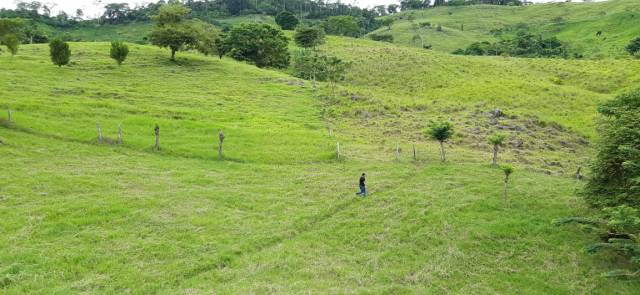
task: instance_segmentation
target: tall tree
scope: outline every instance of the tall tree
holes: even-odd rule
[[[189,46],[197,46],[198,31],[190,24],[184,20],[190,11],[190,9],[180,4],[170,4],[161,6],[157,15],[152,18],[156,23],[155,27],[150,36],[152,44],[164,48],[169,48],[171,51],[171,60],[175,61],[176,52],[185,49]]]
[[[235,27],[230,31],[228,36],[225,41],[229,50],[229,55],[235,59],[252,62],[259,67],[267,67],[284,68],[288,66],[290,57],[288,50],[288,46],[289,40],[282,31],[267,24],[247,23]]]

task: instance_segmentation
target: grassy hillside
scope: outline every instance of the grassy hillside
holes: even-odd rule
[[[423,131],[430,120],[442,119],[451,120],[456,124],[458,136],[455,144],[482,151],[487,151],[486,137],[496,131],[510,133],[507,156],[520,163],[548,173],[574,173],[578,165],[585,166],[590,152],[589,141],[595,138],[594,122],[597,105],[617,94],[633,88],[640,80],[640,61],[606,60],[599,61],[532,59],[493,57],[464,57],[371,41],[343,38],[331,38],[322,49],[352,62],[352,68],[337,99],[328,100],[326,113],[351,126],[368,126],[357,131],[359,135],[367,134],[368,140],[391,145],[398,141],[405,145],[424,139]],[[490,112],[499,109],[507,115],[496,120],[491,117]]]
[[[540,163],[527,163],[527,157],[577,161],[589,146],[572,146],[593,132],[589,121],[596,103],[636,83],[638,63],[546,61],[460,57],[354,39],[331,38],[323,49],[355,63],[346,80],[338,86],[334,96],[327,84],[314,94],[310,84],[277,71],[263,70],[227,59],[220,60],[184,52],[177,63],[168,62],[168,52],[150,46],[132,45],[129,60],[120,68],[108,59],[108,43],[72,43],[72,66],[57,68],[49,63],[46,45],[23,46],[17,57],[0,56],[0,109],[14,109],[14,123],[8,123],[3,111],[0,123],[0,216],[0,291],[9,294],[93,293],[174,294],[243,293],[593,293],[633,294],[640,283],[603,278],[600,274],[612,268],[603,258],[581,253],[592,237],[577,228],[556,228],[552,219],[581,214],[587,210],[573,192],[582,185],[569,178],[535,172]],[[489,151],[483,147],[483,134],[500,128],[529,139],[521,150],[509,147],[504,159],[517,164],[507,204],[502,198],[502,172],[489,166]],[[437,162],[437,144],[423,138],[421,128],[434,117],[453,120],[460,135],[449,148],[449,163]],[[355,183],[361,172],[367,172],[371,195],[364,199],[354,197]],[[224,161],[216,160],[216,135],[221,128],[226,134]],[[508,114],[492,126],[484,114],[498,106]],[[153,151],[153,125],[161,125],[161,151]],[[124,145],[111,144],[118,126],[124,127]],[[96,142],[96,121],[110,140],[100,145]],[[416,143],[419,161],[412,161],[409,143]],[[334,159],[336,141],[341,143],[343,159]],[[395,159],[394,148],[401,143],[400,159]],[[554,150],[528,146],[548,143]]]
[[[446,7],[404,12],[392,17],[397,20],[389,32],[385,26],[374,33],[388,33],[393,35],[396,43],[418,46],[412,39],[417,33],[423,37],[425,44],[431,44],[434,50],[449,52],[459,48],[466,48],[469,44],[479,41],[496,41],[502,35],[507,37],[513,34],[519,29],[525,29],[535,34],[540,34],[546,37],[557,36],[560,40],[568,43],[574,51],[580,52],[589,57],[622,57],[628,54],[623,50],[629,42],[640,35],[640,28],[637,24],[640,17],[640,8],[636,0],[610,0],[605,2],[583,3],[562,3],[540,4],[523,7],[480,5],[457,7]],[[436,31],[436,25],[442,25],[443,31]],[[430,22],[431,27],[424,27],[420,24]],[[602,31],[602,35],[596,36],[597,31]]]

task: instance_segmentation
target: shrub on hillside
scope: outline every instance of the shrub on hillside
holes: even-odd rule
[[[5,34],[0,40],[0,45],[2,45],[6,46],[10,53],[13,55],[17,54],[19,45],[20,44],[19,40],[17,36],[13,34]]]
[[[592,206],[606,206],[629,205],[640,209],[640,115],[640,89],[630,93],[624,94],[601,106],[598,110],[603,117],[600,127],[602,138],[598,146],[598,153],[595,162],[592,166],[593,175],[590,179],[587,188],[587,199]]]
[[[292,61],[292,74],[296,77],[308,80],[327,81],[340,81],[344,75],[348,64],[336,57],[319,53],[311,50],[300,50],[294,53]]]
[[[627,52],[634,56],[640,56],[640,37],[638,37],[630,42],[630,43],[626,48]]]
[[[294,36],[294,40],[296,44],[300,47],[305,48],[314,48],[322,44],[324,44],[325,40],[325,34],[323,29],[319,27],[300,26],[296,30]]]
[[[291,12],[287,11],[282,11],[276,16],[275,21],[283,30],[291,30],[295,28],[299,23],[299,21],[297,17]]]
[[[219,56],[224,55],[224,49],[219,48],[222,40],[221,33],[216,27],[210,24],[200,21],[193,21],[191,25],[196,33],[196,43],[189,47],[207,56],[210,55],[217,55]]]
[[[128,44],[127,46],[124,42],[114,41],[111,44],[110,53],[110,57],[116,61],[118,65],[121,65],[126,59],[129,53],[129,51]]]
[[[242,24],[233,28],[226,39],[225,43],[229,51],[229,55],[235,59],[254,63],[257,67],[267,67],[284,68],[288,66],[290,57],[288,50],[289,39],[284,35],[282,31],[267,24],[249,23],[251,24]]]
[[[537,37],[531,34],[524,32],[519,32],[515,38],[511,39],[505,39],[498,42],[492,43],[485,41],[472,43],[465,49],[459,49],[453,52],[454,54],[499,56],[503,55],[525,57],[558,57],[569,58],[568,46],[559,41],[556,37],[547,38]]]
[[[388,34],[371,34],[370,33],[369,38],[375,41],[379,41],[393,43],[394,38],[393,37],[392,35]]]
[[[71,52],[68,43],[65,42],[59,39],[54,39],[49,43],[50,51],[50,55],[52,62],[56,65],[60,67],[69,63]]]
[[[326,33],[333,35],[336,35],[352,37],[358,37],[360,34],[360,28],[355,18],[351,16],[346,16],[334,16],[330,17],[323,23],[323,27]]]

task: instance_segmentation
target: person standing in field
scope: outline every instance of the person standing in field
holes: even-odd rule
[[[366,176],[363,172],[359,180],[359,184],[360,192],[356,193],[356,195],[365,196],[367,196],[366,186],[365,181],[366,183]]]

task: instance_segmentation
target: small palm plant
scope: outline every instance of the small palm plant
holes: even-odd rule
[[[443,121],[444,122],[432,122],[429,127],[426,133],[431,138],[438,141],[440,143],[441,159],[442,163],[446,161],[444,142],[451,138],[453,134],[453,126],[451,123]]]
[[[498,154],[500,147],[504,145],[505,140],[507,137],[507,135],[502,133],[498,133],[496,132],[488,138],[488,142],[493,146],[493,157],[492,164],[497,167],[497,162]]]
[[[506,204],[508,197],[508,186],[510,175],[513,173],[514,169],[512,166],[508,165],[503,165],[501,168],[504,173],[505,176],[504,181],[504,198]]]

